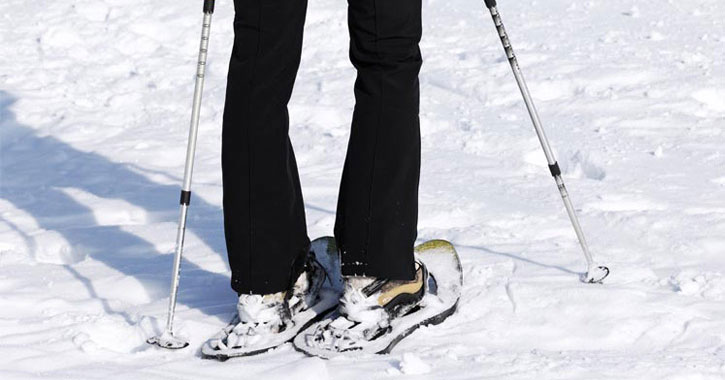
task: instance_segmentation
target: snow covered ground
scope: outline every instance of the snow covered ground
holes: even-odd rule
[[[174,352],[156,349],[144,343],[164,322],[201,15],[201,1],[145,0],[2,0],[0,14],[0,379],[373,379],[721,379],[725,377],[725,23],[723,0],[566,0],[500,1],[499,7],[597,259],[613,271],[603,286],[579,283],[583,260],[483,1],[466,0],[424,0],[424,66],[421,74],[423,159],[419,239],[446,238],[456,244],[464,262],[466,282],[459,312],[441,326],[419,330],[389,355],[325,361],[303,356],[288,345],[264,355],[220,363],[200,360],[198,346],[231,318],[235,298],[229,287],[221,219],[220,131],[227,62],[232,40],[232,1],[219,0],[214,20],[192,204],[177,318],[178,332],[191,338],[192,347]],[[310,1],[302,65],[291,104],[291,132],[301,170],[311,238],[330,234],[351,115],[354,72],[347,60],[346,2],[341,0]]]

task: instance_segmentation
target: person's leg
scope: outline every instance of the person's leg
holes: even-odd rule
[[[289,123],[287,105],[290,98],[300,59],[307,0],[234,0],[236,12],[234,23],[235,39],[229,69],[222,138],[223,200],[225,234],[230,265],[232,272],[232,288],[239,293],[267,294],[286,290],[309,248],[303,203],[295,157],[288,135]]]
[[[350,35],[350,58],[358,73],[355,88],[356,104],[353,117],[351,133],[338,202],[335,236],[343,257],[343,274],[401,280],[412,280],[415,276],[413,250],[417,232],[418,192],[420,165],[419,90],[418,75],[422,62],[418,44],[421,37],[421,0],[348,0],[348,11]]]

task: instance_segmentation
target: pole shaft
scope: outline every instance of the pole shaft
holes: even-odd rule
[[[175,309],[179,285],[180,269],[181,260],[185,235],[186,221],[187,217],[188,205],[181,205],[180,210],[179,223],[177,231],[175,256],[172,271],[172,278],[166,325],[166,331],[171,333],[173,328],[173,321],[175,313]]]
[[[193,170],[194,158],[196,149],[197,135],[199,124],[201,103],[205,77],[207,56],[212,16],[212,12],[204,12],[203,22],[197,68],[190,126],[186,156],[184,178],[182,188],[182,195],[176,241],[176,245],[172,276],[167,318],[166,331],[170,333],[172,332],[175,309],[179,285],[180,267],[185,234],[187,215]]]
[[[201,103],[206,69],[207,56],[210,31],[212,17],[212,13],[204,13],[202,32],[199,53],[194,94],[193,101],[189,135],[186,157],[184,180],[182,189],[190,192],[196,146],[197,134],[199,124]]]
[[[527,86],[500,16],[495,5],[488,8],[492,17],[519,88],[541,145],[565,206],[566,210],[576,234],[587,263],[590,268],[594,265],[592,257],[582,229],[573,205],[558,168],[558,164],[551,148],[547,137],[541,123],[539,116]]]

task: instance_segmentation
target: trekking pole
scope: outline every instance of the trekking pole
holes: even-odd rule
[[[173,336],[173,324],[179,284],[180,267],[184,241],[187,215],[191,197],[191,184],[199,121],[206,65],[208,47],[212,17],[214,10],[215,0],[204,0],[203,10],[204,14],[195,85],[189,135],[186,156],[184,177],[180,200],[180,214],[176,240],[176,246],[171,281],[171,285],[166,327],[164,332],[159,336],[148,338],[147,343],[170,349],[178,349],[186,347],[190,344],[186,339]]]
[[[513,50],[496,6],[496,0],[484,0],[487,7],[492,17],[519,88],[547,160],[550,172],[556,183],[567,212],[578,239],[587,263],[587,273],[580,279],[588,283],[600,283],[609,273],[609,269],[605,266],[599,266],[594,262],[574,208],[561,176],[561,171],[553,153],[540,121],[539,117]]]

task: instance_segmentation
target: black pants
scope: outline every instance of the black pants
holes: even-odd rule
[[[289,123],[287,105],[290,98],[300,60],[307,0],[235,0],[235,38],[229,71],[222,140],[222,155],[225,235],[232,274],[232,288],[239,293],[267,294],[285,289],[300,267],[301,259],[309,249],[303,202],[295,156],[288,136]],[[394,279],[413,279],[413,248],[416,237],[420,163],[419,94],[418,75],[422,61],[418,44],[421,37],[421,0],[349,0],[348,17],[350,36],[350,58],[358,73],[354,89],[356,101],[351,132],[338,201],[335,235],[343,260],[343,275],[363,275]]]

